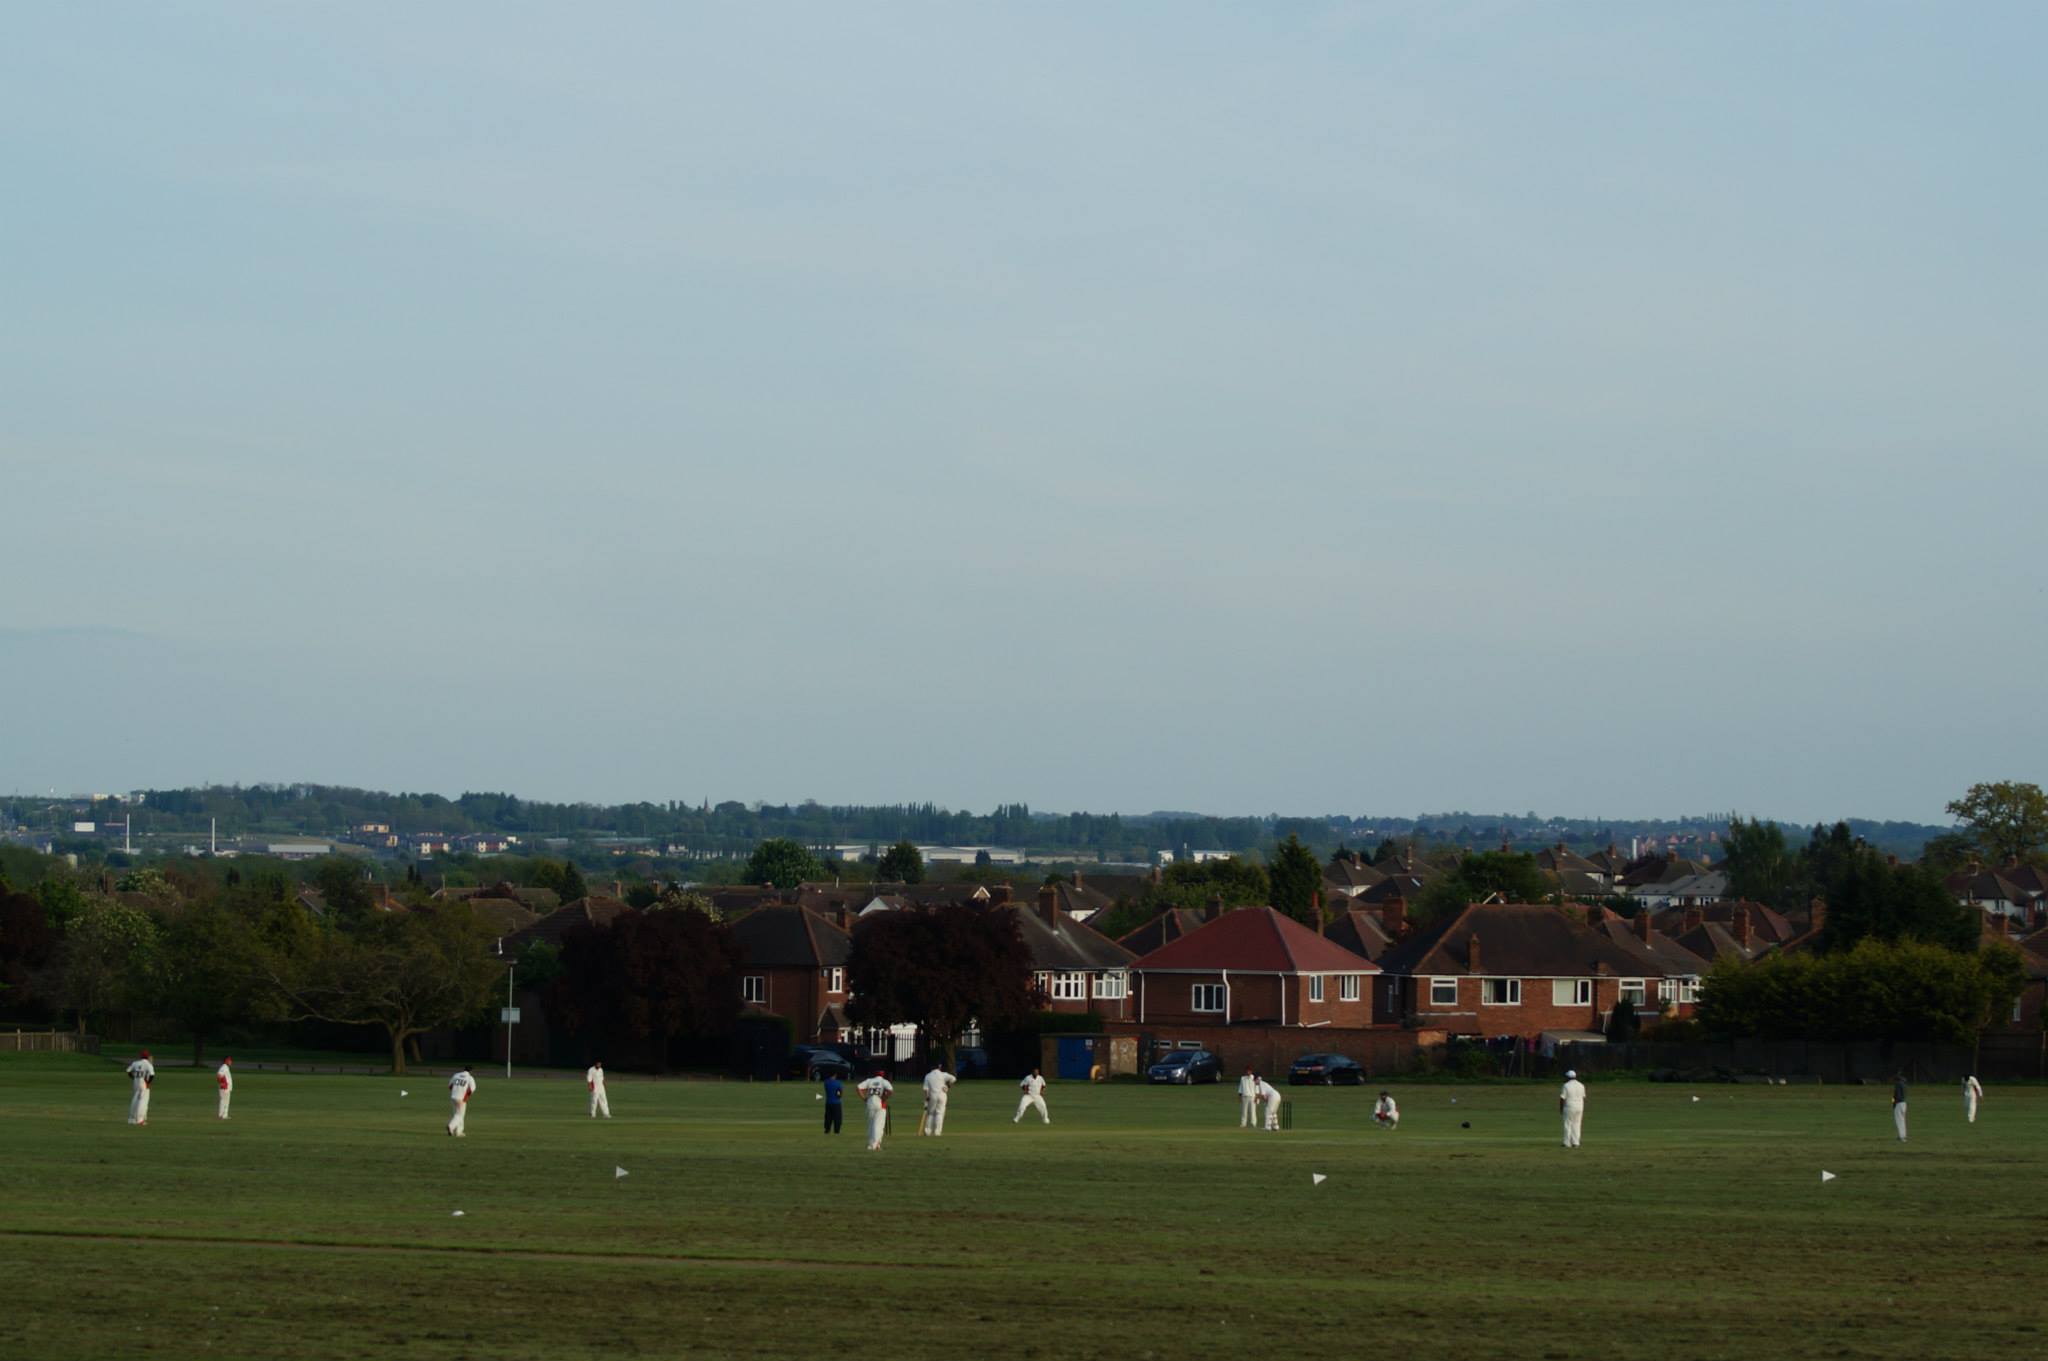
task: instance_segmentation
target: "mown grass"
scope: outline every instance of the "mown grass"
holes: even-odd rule
[[[233,1122],[213,1121],[209,1074],[175,1069],[160,1078],[148,1129],[125,1126],[126,1084],[115,1065],[65,1055],[0,1058],[0,1356],[409,1357],[1359,1357],[2038,1357],[2048,1345],[2048,1317],[2024,1270],[2048,1241],[2048,1090],[1995,1088],[1973,1128],[1949,1089],[1916,1089],[1914,1141],[1893,1142],[1883,1089],[1595,1086],[1581,1151],[1557,1148],[1554,1089],[1531,1084],[1399,1089],[1406,1119],[1397,1135],[1368,1129],[1369,1091],[1296,1091],[1296,1129],[1276,1136],[1239,1132],[1230,1088],[1053,1087],[1054,1126],[1014,1125],[1008,1084],[962,1084],[942,1142],[897,1135],[875,1156],[863,1151],[856,1106],[837,1140],[817,1133],[819,1105],[807,1085],[617,1082],[611,1123],[586,1119],[580,1084],[483,1078],[465,1141],[446,1139],[440,1079],[247,1074],[238,1085]],[[898,1131],[915,1127],[915,1095],[904,1092]]]

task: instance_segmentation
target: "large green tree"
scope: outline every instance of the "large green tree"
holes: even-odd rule
[[[908,839],[893,844],[881,857],[876,871],[879,881],[909,884],[921,883],[925,876],[925,862],[917,846]]]
[[[1031,985],[1032,961],[1013,912],[988,912],[951,904],[934,909],[905,909],[872,915],[855,932],[848,963],[849,1017],[860,1025],[916,1024],[930,1050],[946,1048],[974,1021],[986,1031],[1022,1022],[1038,999]]]
[[[1418,922],[1428,923],[1498,893],[1507,902],[1530,903],[1543,901],[1554,892],[1533,854],[1508,851],[1485,851],[1466,855],[1449,870],[1427,883],[1410,913]]]
[[[727,1033],[741,1010],[740,951],[729,927],[698,911],[623,912],[608,924],[579,926],[565,937],[560,957],[560,975],[548,990],[549,1001],[593,1056],[668,1070],[677,1041]]]
[[[87,894],[80,912],[68,923],[60,950],[63,1000],[76,1014],[79,1031],[84,1034],[93,1022],[132,1014],[148,997],[161,933],[151,915],[111,897]]]
[[[747,882],[754,884],[768,884],[785,891],[793,889],[805,881],[822,877],[822,866],[805,846],[790,838],[771,838],[758,844],[747,862]]]
[[[250,1019],[256,1009],[255,994],[259,972],[256,957],[260,947],[256,923],[216,898],[203,901],[172,919],[164,930],[153,976],[153,999],[156,1009],[181,1022],[192,1035],[194,1064],[203,1060],[205,1042],[225,1026]]]
[[[1322,884],[1321,866],[1312,851],[1293,834],[1274,848],[1268,870],[1272,906],[1296,920],[1317,927],[1317,896]]]
[[[1956,901],[1936,875],[1918,865],[1893,864],[1870,847],[1860,847],[1836,867],[1825,889],[1828,910],[1819,945],[1827,952],[1846,951],[1867,938],[1884,942],[1921,941],[1960,951],[1974,950],[1981,932],[1981,919],[1976,909]]]
[[[1899,1040],[1969,1043],[1991,1023],[2008,1013],[2024,981],[2017,951],[2008,945],[1991,944],[1978,951],[1957,951],[1921,942],[1888,943],[1868,938],[1849,950],[1833,954],[1773,954],[1747,963],[1730,957],[1717,963],[1705,981],[1698,1014],[1702,1026],[1715,1037],[1840,1041]]]
[[[1962,797],[1947,804],[1946,811],[1968,826],[1978,845],[1994,860],[2037,858],[2048,841],[2048,796],[2039,785],[2025,782],[2003,781],[1974,784]]]
[[[1798,905],[1803,893],[1799,866],[1786,841],[1783,829],[1776,823],[1732,815],[1724,836],[1724,859],[1720,868],[1729,876],[1729,894],[1735,898],[1762,903],[1781,910]]]

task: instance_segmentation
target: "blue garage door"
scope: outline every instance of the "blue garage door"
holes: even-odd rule
[[[1094,1054],[1096,1040],[1092,1037],[1060,1037],[1058,1044],[1058,1067],[1057,1076],[1062,1079],[1088,1079],[1095,1059]]]

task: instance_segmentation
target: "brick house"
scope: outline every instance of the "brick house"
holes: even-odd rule
[[[1598,907],[1590,911],[1596,927],[1613,943],[1638,959],[1644,987],[1637,991],[1626,978],[1620,995],[1633,1001],[1638,1017],[1646,1019],[1659,1015],[1670,1018],[1688,1018],[1695,1014],[1702,976],[1711,964],[1653,926],[1650,913],[1642,910],[1628,920]]]
[[[741,982],[743,1004],[789,1019],[797,1042],[833,1042],[844,1038],[849,1029],[844,1010],[847,994],[846,967],[851,945],[850,934],[824,915],[796,906],[762,906],[748,912],[731,926],[742,957]]]
[[[1363,1027],[1373,1023],[1374,976],[1382,971],[1373,962],[1343,948],[1274,909],[1261,906],[1224,911],[1192,932],[1137,959],[1130,967],[1137,995],[1136,1020],[1152,1025],[1211,1026],[1239,1024]]]
[[[1625,988],[1631,996],[1655,996],[1662,979],[1649,962],[1620,947],[1576,913],[1548,904],[1473,904],[1391,947],[1377,961],[1384,973],[1375,1020],[1472,1037],[1535,1037],[1546,1031],[1600,1031]]]
[[[1041,888],[1035,909],[1012,903],[995,909],[1016,914],[1019,932],[1031,954],[1035,983],[1046,999],[1046,1010],[1065,1014],[1093,1014],[1106,1019],[1123,1019],[1129,1014],[1130,968],[1136,953],[1070,916],[1059,906],[1060,896],[1054,885]]]

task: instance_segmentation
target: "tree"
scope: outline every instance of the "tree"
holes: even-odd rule
[[[932,909],[904,909],[875,915],[855,932],[848,962],[849,1018],[865,1026],[915,1025],[934,1054],[975,1022],[986,1030],[1023,1022],[1039,999],[1031,983],[1032,962],[1013,913],[950,905]]]
[[[59,945],[59,934],[51,928],[45,907],[37,897],[22,892],[0,891],[0,1005],[17,1014],[43,1002],[51,981],[45,976]]]
[[[1980,918],[1974,908],[1956,901],[1937,876],[1916,865],[1893,865],[1871,848],[1861,846],[1834,870],[1834,878],[1825,886],[1828,911],[1819,944],[1824,952],[1848,950],[1867,938],[1884,942],[1921,941],[1960,951],[1974,950],[1981,932]]]
[[[908,840],[900,840],[882,855],[877,870],[878,881],[914,884],[922,882],[925,875],[924,860],[916,845]]]
[[[546,994],[566,1026],[595,1050],[630,1056],[663,1072],[670,1066],[674,1044],[683,1039],[729,1032],[740,1011],[740,952],[729,927],[701,913],[688,911],[626,911],[606,925],[587,924],[570,931],[564,940],[560,958],[561,974]]]
[[[1273,890],[1266,868],[1256,863],[1234,856],[1200,862],[1178,861],[1166,867],[1158,884],[1148,884],[1139,897],[1146,911],[1142,920],[1168,908],[1203,909],[1219,896],[1225,907],[1270,904]]]
[[[1731,815],[1723,841],[1725,858],[1721,867],[1729,878],[1729,894],[1736,899],[1759,902],[1780,910],[1796,906],[1803,895],[1798,865],[1787,845],[1783,830],[1777,823]]]
[[[61,985],[65,1004],[75,1011],[79,1033],[85,1033],[91,1020],[112,1013],[130,1012],[146,994],[160,934],[149,914],[108,897],[90,894],[66,930],[61,948]]]
[[[1411,917],[1420,923],[1429,923],[1497,893],[1508,902],[1534,903],[1551,896],[1554,891],[1531,853],[1491,851],[1465,855],[1452,869],[1427,883],[1411,911]]]
[[[1322,869],[1312,851],[1293,834],[1275,847],[1268,870],[1272,906],[1300,922],[1319,928],[1317,898],[1322,882]]]
[[[374,899],[360,863],[343,856],[332,856],[321,859],[312,876],[314,886],[319,892],[329,914],[336,920],[353,923],[367,916],[374,908]]]
[[[1887,943],[1868,938],[1849,950],[1833,954],[1773,954],[1748,963],[1727,957],[1716,964],[1706,979],[1697,1017],[1708,1033],[1720,1038],[1806,1039],[1830,1041],[1920,1041],[1968,1043],[1997,1018],[2008,1013],[2025,980],[2016,950],[1998,943],[1977,951],[1957,951],[1921,942]]]
[[[564,904],[589,896],[587,886],[579,868],[571,861],[542,859],[535,863],[532,872],[532,886],[553,890]]]
[[[257,972],[256,955],[257,944],[253,925],[216,899],[202,902],[175,918],[164,931],[153,980],[154,1004],[166,1014],[182,1023],[191,1031],[195,1065],[203,1058],[205,1041],[227,1024],[249,1017]]]
[[[758,844],[747,862],[747,880],[753,884],[770,884],[779,889],[791,890],[807,880],[821,877],[822,870],[816,859],[801,843],[789,838],[771,838]]]
[[[258,971],[289,1017],[382,1028],[391,1044],[393,1073],[405,1072],[407,1041],[428,1030],[468,1022],[484,1013],[503,978],[504,965],[490,952],[494,935],[459,901],[420,911],[371,917],[356,931],[332,924],[294,942],[293,947],[273,948],[258,957]]]
[[[2044,844],[2048,844],[2048,796],[2037,784],[2009,781],[1974,784],[1962,797],[1946,805],[1946,811],[1967,825],[1978,844],[1994,862],[2014,858],[2029,860],[2036,858]]]

